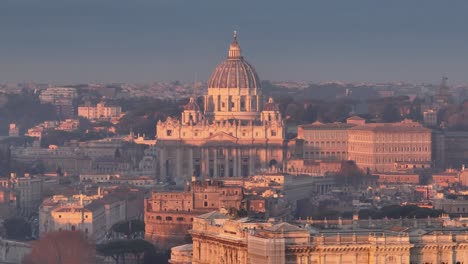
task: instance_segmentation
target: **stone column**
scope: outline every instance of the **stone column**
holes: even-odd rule
[[[214,155],[213,172],[213,178],[218,178],[218,169],[217,156],[218,148],[215,147],[214,150]]]
[[[203,179],[204,179],[206,172],[206,158],[207,158],[205,154],[205,148],[201,148],[200,151],[201,156],[200,161],[201,170],[200,173],[200,178]]]
[[[255,170],[254,165],[255,167],[254,159],[255,153],[255,149],[251,148],[250,150],[249,148],[249,176],[252,175],[254,175]]]
[[[237,164],[238,160],[238,156],[237,147],[236,147],[232,149],[233,153],[233,175],[234,177],[238,177],[239,176],[238,173]]]
[[[225,150],[225,154],[224,171],[224,177],[228,177],[229,175],[229,156],[230,148],[226,148]]]
[[[194,171],[194,165],[193,160],[194,162],[193,155],[193,147],[190,147],[189,150],[189,174],[188,176],[189,178],[195,174]]]
[[[165,179],[166,177],[166,165],[165,152],[165,148],[161,147],[159,152],[160,166],[160,180]]]
[[[204,98],[204,110],[207,111],[208,111],[208,95],[205,95]]]
[[[257,112],[260,112],[260,97],[257,93]]]
[[[183,177],[182,172],[182,165],[181,152],[181,148],[177,146],[176,151],[175,169],[176,176],[175,174],[176,179],[177,178]]]
[[[205,177],[209,178],[210,166],[210,150],[209,148],[205,148],[205,161],[204,159],[205,165]]]

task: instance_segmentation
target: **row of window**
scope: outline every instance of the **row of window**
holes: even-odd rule
[[[163,217],[161,216],[155,216],[157,217],[152,216],[148,216],[148,219],[161,221],[162,220],[163,220]],[[164,219],[166,221],[173,221],[173,217],[171,216],[166,216]],[[183,217],[177,217],[176,220],[180,222],[185,221],[185,218]],[[190,218],[190,221],[193,222],[193,218]]]
[[[377,152],[428,152],[429,150],[430,149],[426,146],[427,147],[408,147],[410,146],[403,147],[399,146],[401,147],[376,147],[375,150]],[[362,146],[351,145],[350,148],[350,150],[354,151],[355,150],[363,150]]]
[[[305,144],[316,145],[342,145],[340,144],[346,145],[347,142],[345,141],[305,141]]]
[[[166,137],[167,135],[169,137],[173,135],[173,131],[171,130],[166,130]],[[273,130],[271,130],[270,133],[271,136],[276,136],[277,134],[277,132]],[[246,137],[247,136],[247,132],[242,132],[242,137]],[[198,137],[199,133],[198,132],[194,132],[194,137]],[[185,138],[186,134],[184,131],[182,134],[183,138],[184,136]],[[259,134],[257,131],[255,134],[256,138],[257,136],[258,138]],[[227,133],[231,136],[233,136],[233,133],[231,132]],[[209,136],[212,136],[213,134],[214,133],[210,133]]]

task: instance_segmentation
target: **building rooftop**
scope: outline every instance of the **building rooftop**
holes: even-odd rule
[[[310,124],[301,125],[298,127],[301,127],[305,129],[348,129],[356,126],[356,124],[351,124],[338,122],[330,123],[323,123],[319,121],[317,121]]]
[[[199,216],[196,218],[205,219],[228,219],[228,216],[217,211],[213,211]]]
[[[420,123],[411,121],[409,120],[404,120],[404,121],[397,123],[370,123],[363,125],[361,125],[350,128],[350,130],[360,130],[364,131],[383,132],[391,133],[392,132],[430,132],[431,130],[422,126]]]

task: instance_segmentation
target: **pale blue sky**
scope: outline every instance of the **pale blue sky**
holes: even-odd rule
[[[274,80],[347,81],[401,81],[438,83],[442,75],[447,75],[451,82],[468,81],[468,0],[323,0],[319,1],[309,0],[243,0],[235,1],[213,0],[1,0],[0,5],[0,82],[23,81],[46,81],[58,83],[70,83],[96,81],[141,82],[179,80],[207,79],[216,65],[224,59],[234,30],[238,30],[240,43],[247,60],[253,64],[262,79]]]

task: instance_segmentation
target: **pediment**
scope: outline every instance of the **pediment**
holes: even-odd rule
[[[207,140],[214,141],[226,141],[235,142],[239,139],[231,135],[224,132],[218,132],[207,138]]]

